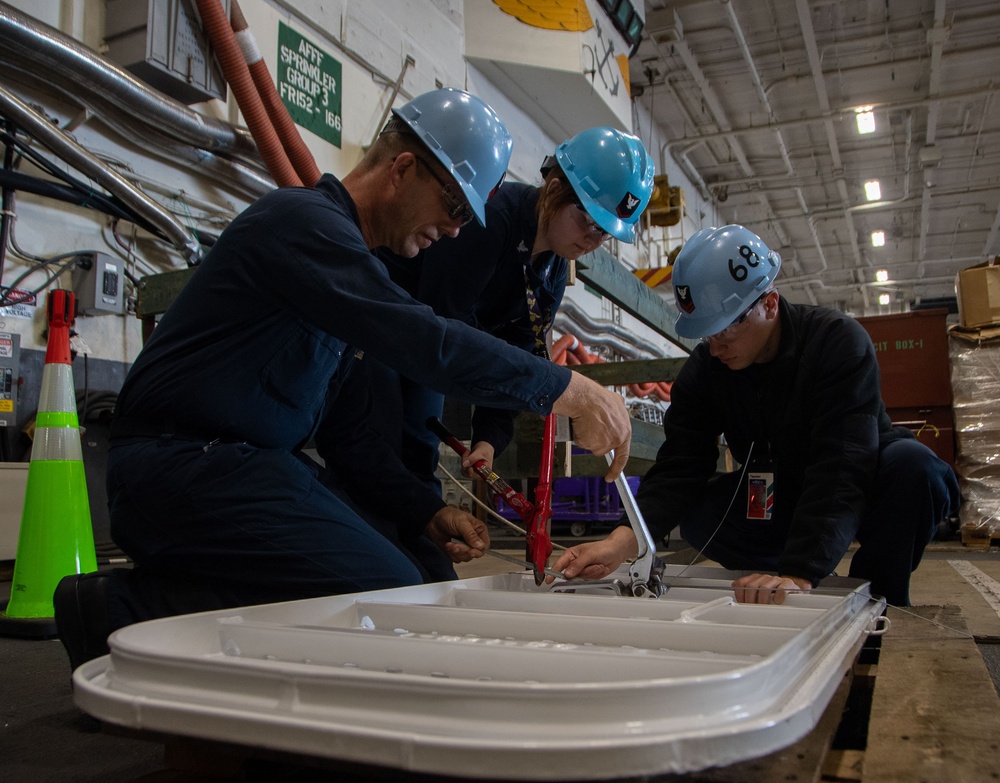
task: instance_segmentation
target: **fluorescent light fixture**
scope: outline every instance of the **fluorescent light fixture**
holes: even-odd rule
[[[878,300],[879,304],[884,306],[890,304],[890,294],[880,294]]]
[[[877,201],[881,199],[881,195],[880,184],[878,180],[872,180],[864,183],[865,194],[868,201]]]
[[[875,131],[875,118],[873,110],[873,105],[855,108],[856,116],[856,120],[859,134],[867,134]]]
[[[888,271],[884,269],[876,270],[876,282],[888,282]]]
[[[885,235],[884,231],[874,231],[871,235],[871,242],[873,247],[883,247],[885,243]]]

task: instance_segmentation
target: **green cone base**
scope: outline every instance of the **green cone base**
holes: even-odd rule
[[[30,465],[9,603],[5,615],[9,619],[51,618],[54,614],[52,597],[58,582],[66,575],[96,571],[97,565],[83,462],[78,460],[33,460]]]
[[[31,639],[51,639],[58,636],[58,631],[54,618],[14,618],[8,617],[4,609],[8,603],[0,601],[0,635],[8,637]]]

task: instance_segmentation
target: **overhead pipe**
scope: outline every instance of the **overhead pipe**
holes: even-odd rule
[[[894,290],[912,285],[914,296],[920,286],[954,282],[954,275],[947,276],[923,277],[894,280],[885,283],[869,282],[860,284],[856,282],[831,285],[818,278],[787,280],[781,284],[791,287],[802,289],[814,304],[818,304],[813,288],[828,292],[851,291],[862,291],[867,292],[868,288]],[[978,262],[983,259],[978,258],[955,259],[956,262]],[[866,306],[862,313],[870,311]]]
[[[904,203],[910,198],[912,136],[912,112],[907,112],[904,135],[905,140],[904,155],[904,180],[903,194],[900,198],[856,205],[846,208],[850,212],[863,211]],[[752,184],[759,190],[787,190],[789,184],[783,175],[759,175],[761,176],[718,181],[718,185],[732,186]],[[805,204],[800,185],[795,185],[794,189],[798,197],[803,216],[808,216],[810,220],[831,215],[841,215],[845,208],[839,207],[810,211]],[[769,185],[762,184],[771,179],[777,179],[781,184]]]
[[[108,167],[63,131],[52,124],[0,84],[0,113],[7,117],[40,143],[82,173],[116,196],[138,215],[163,232],[192,266],[201,260],[202,248],[196,237],[167,211],[122,176]]]
[[[811,15],[807,0],[795,0],[796,10],[802,37],[814,85],[817,102],[821,112],[827,116],[823,123],[827,138],[832,170],[838,173],[835,179],[835,184],[844,209],[843,218],[846,224],[851,247],[855,262],[855,275],[859,283],[864,283],[862,265],[872,265],[861,253],[858,238],[858,232],[852,215],[847,209],[851,201],[843,171],[843,165],[833,121],[829,117],[831,106],[826,85]],[[861,291],[866,308],[869,305],[867,291],[864,287]]]
[[[312,186],[320,179],[321,173],[312,154],[303,141],[296,125],[278,94],[255,38],[237,0],[231,0],[231,27],[265,111],[295,171],[303,184]]]
[[[726,130],[700,133],[696,136],[679,136],[664,142],[663,147],[665,151],[684,144],[700,143],[742,135],[772,131],[776,129],[811,125],[855,116],[854,108],[832,110],[816,115],[777,121],[765,124],[739,127]],[[1000,92],[1000,82],[991,81],[989,86],[941,94],[937,97],[894,102],[883,102],[875,105],[882,110],[900,110],[924,108],[935,102],[962,101]]]
[[[731,0],[723,0],[723,5],[727,13],[731,29],[746,64],[748,72],[757,92],[758,98],[766,110],[770,120],[775,120],[775,113],[768,99],[767,94],[759,75],[759,70],[753,57]],[[774,134],[787,176],[794,174],[794,167],[784,138],[780,130],[775,129]],[[776,220],[774,228],[782,245],[788,247],[791,241],[780,220]],[[820,241],[813,230],[814,242],[824,268],[826,268],[825,254]],[[808,209],[801,190],[796,190],[800,204],[808,215]],[[764,202],[768,207],[770,212],[777,217],[777,213],[772,209],[769,201],[764,198]]]
[[[727,14],[731,31],[735,38],[744,60],[747,66],[747,70],[756,90],[759,99],[766,110],[770,119],[775,120],[775,114],[769,102],[766,91],[761,81],[758,69],[751,53],[740,23],[732,4],[731,0],[722,0],[722,4]],[[795,172],[786,143],[780,131],[776,129],[774,133],[781,157],[786,167],[786,174],[790,176]]]
[[[99,94],[125,113],[178,140],[212,152],[222,152],[258,160],[259,155],[249,134],[217,119],[203,115],[150,87],[122,68],[101,57],[94,51],[58,30],[18,11],[0,0],[0,60],[11,67],[36,77],[41,76],[55,86],[70,85],[74,96],[83,93]]]
[[[631,348],[626,355],[630,354],[635,358],[662,358],[664,354],[658,347],[639,338],[628,330],[607,320],[596,320],[591,317],[573,301],[566,299],[560,304],[558,315],[567,318],[583,330],[595,336],[613,339],[628,344]]]
[[[931,198],[938,200],[954,196],[965,196],[980,193],[995,193],[996,187],[990,183],[974,187],[966,186],[958,186],[950,188],[935,188]],[[918,197],[911,194],[911,197],[860,204],[848,208],[850,212],[875,212],[888,209],[910,202],[914,202]],[[814,212],[814,216],[821,219],[828,219],[838,216],[843,210],[838,208]],[[965,208],[961,205],[952,205],[946,208]],[[981,208],[986,205],[980,202],[976,203]],[[942,209],[939,205],[936,209]]]
[[[553,323],[556,328],[568,333],[581,334],[591,347],[607,349],[628,359],[637,360],[655,358],[644,352],[640,352],[633,346],[616,337],[607,334],[591,333],[581,330],[570,320],[557,317]]]
[[[159,155],[166,154],[212,176],[215,180],[224,180],[254,199],[276,186],[261,164],[259,155],[250,133],[220,120],[199,114],[180,102],[163,94],[59,31],[20,13],[0,1],[0,63],[23,75],[21,80],[28,84],[40,83],[46,90],[58,92],[70,102],[83,108],[81,115],[86,121],[94,115],[105,125],[142,148]]]
[[[696,139],[689,139],[690,145],[680,152],[674,149],[670,150],[671,156],[691,183],[698,191],[705,202],[712,203],[712,195],[702,177],[694,168],[687,158],[688,151],[703,143]],[[686,125],[695,126],[694,120],[684,106],[672,84],[669,73],[661,84],[668,92],[671,103],[683,117]],[[667,144],[663,143],[660,148],[660,172],[667,172],[666,158]]]
[[[268,116],[254,83],[232,28],[219,0],[196,0],[205,31],[215,49],[216,54],[224,75],[231,88],[264,161],[279,187],[302,186],[303,182],[295,170]]]
[[[411,55],[407,54],[405,58],[399,74],[394,84],[391,92],[379,121],[375,128],[373,137],[368,147],[372,146],[386,124],[388,116],[397,96],[401,91],[406,72],[411,66],[415,65],[415,60]]]
[[[940,92],[941,82],[943,45],[947,35],[945,23],[945,0],[935,0],[934,23],[928,34],[928,39],[931,43],[930,72],[928,87],[928,95],[932,98],[937,98]],[[923,180],[920,229],[918,243],[917,259],[922,262],[925,258],[928,227],[930,222],[931,190],[934,184],[934,173],[926,170]],[[938,121],[941,103],[936,99],[928,106],[925,135],[925,147],[933,147],[936,141]]]
[[[666,36],[658,39],[658,43],[669,42],[698,87],[703,101],[708,108],[716,124],[721,129],[729,131],[732,127],[725,109],[687,42],[684,36],[682,24],[676,10],[673,10],[673,25]],[[733,137],[726,140],[730,151],[744,174],[750,174],[754,171],[743,147],[737,138]],[[739,25],[728,2],[724,0],[734,27],[733,34],[739,44],[743,38]],[[783,246],[790,244],[787,232],[777,221],[775,227]],[[759,195],[759,201],[768,214],[774,215],[774,209],[766,195]],[[747,47],[743,53],[750,69],[756,77],[757,70]],[[790,161],[786,156],[786,160],[790,166]]]

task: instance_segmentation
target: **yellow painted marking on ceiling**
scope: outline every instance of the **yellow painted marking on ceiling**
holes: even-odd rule
[[[593,28],[593,22],[586,4],[585,0],[493,0],[495,5],[503,11],[530,26],[544,29],[577,32],[582,32]]]
[[[629,67],[629,59],[627,55],[623,54],[618,54],[615,58],[619,67],[623,78],[625,89],[625,93],[630,96],[631,93]]]

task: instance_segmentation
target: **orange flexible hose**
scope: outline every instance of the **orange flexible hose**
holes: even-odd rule
[[[215,50],[225,77],[233,92],[267,168],[279,187],[302,186],[302,181],[293,167],[268,117],[229,22],[219,0],[196,0],[205,30]]]
[[[551,352],[551,360],[556,363],[562,365],[566,365],[566,351],[578,340],[572,334],[566,334],[556,340],[553,344]]]
[[[556,363],[563,366],[570,366],[582,364],[605,363],[604,359],[594,354],[589,353],[573,334],[565,334],[554,342],[552,349],[552,360]],[[630,384],[625,387],[636,397],[646,397],[654,393],[662,402],[670,402],[672,382],[662,381]]]
[[[279,95],[252,33],[237,0],[231,0],[231,26],[263,106],[285,152],[302,183],[308,186],[314,185],[322,175],[312,154],[304,142],[296,125]]]

